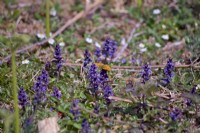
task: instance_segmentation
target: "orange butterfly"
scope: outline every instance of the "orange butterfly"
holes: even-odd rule
[[[96,66],[104,70],[111,71],[112,68],[108,65],[101,63],[95,63]]]

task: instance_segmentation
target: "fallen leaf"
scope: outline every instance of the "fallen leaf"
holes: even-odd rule
[[[59,133],[60,129],[57,123],[57,117],[49,117],[51,118],[47,118],[43,120],[39,121],[38,122],[38,129],[39,133]]]
[[[165,48],[164,46],[162,50],[165,52],[170,52],[171,50],[171,52],[183,49],[184,47],[185,41],[183,38],[183,40],[176,42],[168,42],[165,46]]]

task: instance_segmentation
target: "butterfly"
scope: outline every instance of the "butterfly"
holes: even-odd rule
[[[112,69],[110,66],[102,63],[95,63],[96,66],[102,69],[107,71],[111,71]]]

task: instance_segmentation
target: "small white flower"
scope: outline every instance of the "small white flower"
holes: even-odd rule
[[[195,27],[198,27],[198,23],[195,22]]]
[[[86,42],[91,44],[93,41],[91,38],[87,37],[85,40]]]
[[[162,24],[162,28],[165,29],[166,29],[166,25]]]
[[[22,64],[29,64],[30,61],[26,59],[22,61]]]
[[[140,65],[141,61],[140,59],[136,59],[136,64],[139,65]]]
[[[95,42],[95,46],[101,48],[101,45],[97,42]]]
[[[127,44],[125,38],[122,38],[121,43],[122,45],[126,45]]]
[[[38,33],[37,36],[39,39],[43,39],[46,38],[46,35],[41,33]]]
[[[147,48],[141,48],[140,51],[142,53],[147,51]]]
[[[55,8],[52,8],[50,11],[50,15],[52,16],[56,16],[57,12],[56,12]]]
[[[154,9],[153,12],[154,15],[157,15],[161,13],[160,9]]]
[[[60,42],[59,44],[62,48],[63,46],[64,48],[65,44],[64,42]]]
[[[53,45],[55,42],[55,40],[53,39],[49,39],[48,42],[49,44]]]
[[[200,84],[198,84],[197,87],[197,89],[200,89]]]
[[[155,45],[156,47],[160,48],[161,47],[160,43],[156,42]]]
[[[167,34],[165,34],[160,37],[164,40],[169,40],[169,35]]]
[[[140,43],[139,46],[140,48],[144,48],[146,46],[142,43]]]

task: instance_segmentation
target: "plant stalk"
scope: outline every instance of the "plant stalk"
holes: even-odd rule
[[[50,15],[49,15],[50,1],[48,0],[46,0],[46,34],[47,38],[50,37]]]
[[[15,120],[15,133],[20,133],[20,120],[19,115],[18,100],[18,95],[17,86],[16,67],[16,63],[15,50],[12,50],[12,80],[13,84],[12,82],[13,88],[13,92],[14,104],[14,108],[15,114],[14,112]]]

